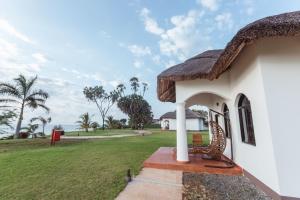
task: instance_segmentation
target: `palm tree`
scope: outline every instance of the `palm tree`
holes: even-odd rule
[[[96,131],[98,127],[99,129],[100,125],[98,122],[92,122],[91,125],[91,129],[92,127],[94,131]]]
[[[119,120],[122,126],[122,128],[125,128],[127,120],[127,119],[124,118]]]
[[[45,103],[49,96],[47,92],[46,92],[41,89],[34,89],[34,85],[35,85],[37,80],[37,76],[34,77],[27,80],[25,76],[21,75],[19,75],[19,77],[14,79],[15,85],[8,83],[0,83],[0,95],[5,95],[9,97],[1,100],[3,102],[15,104],[19,105],[21,107],[18,107],[19,111],[18,119],[15,132],[15,136],[18,138],[22,123],[24,113],[24,109],[27,107],[34,109],[41,108],[49,112],[49,108],[45,105]]]
[[[144,82],[142,83],[143,87],[142,96],[144,97],[145,92],[148,90],[148,84]]]
[[[136,92],[137,92],[140,85],[139,86],[139,81],[137,77],[132,77],[130,80],[130,82],[131,88],[134,94],[136,94]]]
[[[37,136],[35,132],[38,128],[40,126],[37,124],[28,124],[28,126],[26,127],[21,128],[20,130],[25,130],[28,134],[32,135],[32,138],[36,138]]]
[[[110,129],[114,128],[115,122],[114,118],[112,117],[114,116],[108,116],[106,120],[105,119],[106,126]]]
[[[89,113],[85,113],[80,116],[80,120],[75,123],[78,123],[81,129],[85,129],[85,132],[88,132],[88,128],[90,128],[92,123],[91,121],[91,117],[90,117]]]
[[[16,115],[13,111],[7,110],[3,111],[0,115],[0,127],[8,128],[13,129],[12,125],[12,121],[16,116]],[[0,130],[0,134],[7,133],[6,131],[1,128]]]
[[[119,94],[119,96],[124,96],[124,92],[126,88],[124,84],[119,84],[118,86],[117,84],[116,90]]]
[[[39,121],[42,123],[42,134],[45,135],[44,131],[46,124],[51,122],[51,117],[48,117],[46,120],[44,117],[40,116],[38,117],[32,118],[30,121],[31,123],[38,120]]]

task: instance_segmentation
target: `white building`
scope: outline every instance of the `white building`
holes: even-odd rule
[[[158,96],[161,101],[172,102],[176,103],[177,111],[177,160],[183,162],[189,160],[188,153],[185,114],[186,108],[195,105],[204,105],[220,113],[224,113],[231,120],[225,126],[222,117],[216,117],[214,111],[210,120],[218,120],[219,122],[232,138],[232,150],[227,144],[226,155],[230,158],[230,150],[233,154],[233,160],[244,169],[245,174],[275,199],[283,199],[300,198],[300,148],[299,144],[300,138],[300,133],[297,126],[300,120],[300,109],[299,105],[300,98],[300,12],[294,12],[261,19],[248,25],[239,31],[223,50],[215,50],[207,51],[180,64],[172,67],[161,73],[158,77]]]
[[[206,127],[205,126],[205,117],[201,116],[200,114],[189,109],[187,109],[185,113],[186,114],[185,119],[186,117],[186,130],[197,131],[205,130],[208,128]],[[176,124],[177,126],[176,119],[176,111],[172,112],[168,112],[161,116],[160,118],[161,126],[162,130],[176,130]]]

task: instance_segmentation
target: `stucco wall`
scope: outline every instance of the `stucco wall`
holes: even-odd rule
[[[300,134],[299,129],[297,126],[300,120],[300,110],[299,106],[300,98],[300,92],[299,88],[300,84],[300,37],[293,38],[277,38],[276,43],[272,40],[268,39],[263,40],[256,46],[260,56],[259,59],[260,60],[267,103],[268,115],[270,120],[274,149],[276,157],[277,168],[279,177],[280,193],[286,196],[295,196],[300,197],[300,175],[299,171],[300,163],[299,148]]]
[[[234,63],[233,63],[229,72],[230,76],[230,81],[231,101],[227,102],[230,111],[230,115],[232,122],[233,141],[235,161],[243,167],[249,172],[278,193],[280,192],[276,165],[269,120],[267,109],[261,69],[261,64],[259,61],[257,54],[256,43],[243,50]],[[248,144],[242,142],[237,107],[237,98],[242,92],[250,100],[251,106],[256,146]]]
[[[176,82],[176,96],[177,102],[181,102],[186,101],[188,106],[199,103],[199,104],[209,102],[205,105],[217,111],[221,112],[221,107],[223,103],[226,103],[229,109],[232,129],[234,158],[235,162],[244,168],[275,191],[280,192],[279,187],[278,178],[270,128],[267,109],[260,64],[257,58],[257,52],[254,44],[249,47],[245,48],[241,54],[232,65],[230,70],[224,73],[219,79],[212,81],[204,80],[182,81]],[[236,101],[237,97],[242,93],[244,94],[250,99],[253,115],[253,119],[256,142],[256,147],[242,142],[240,132],[240,128],[238,122],[238,117]],[[230,157],[230,144],[228,139],[228,145],[225,154]],[[200,93],[209,93],[218,95],[209,95],[206,97],[196,95]],[[218,106],[215,104],[218,102]]]

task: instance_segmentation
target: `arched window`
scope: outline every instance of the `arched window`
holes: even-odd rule
[[[242,141],[249,144],[256,145],[255,140],[254,130],[253,125],[252,115],[250,102],[246,96],[242,94],[239,99],[238,103],[238,107],[239,119],[241,133]]]
[[[230,138],[231,136],[231,132],[230,121],[229,114],[229,110],[226,104],[225,103],[223,107],[224,123],[225,133],[227,138]]]

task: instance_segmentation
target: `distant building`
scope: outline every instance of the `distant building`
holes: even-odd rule
[[[195,131],[206,130],[207,128],[205,125],[205,117],[200,115],[200,114],[189,109],[187,109],[186,112],[186,129]],[[176,111],[172,112],[168,112],[161,116],[160,118],[161,128],[164,130],[176,130]]]

